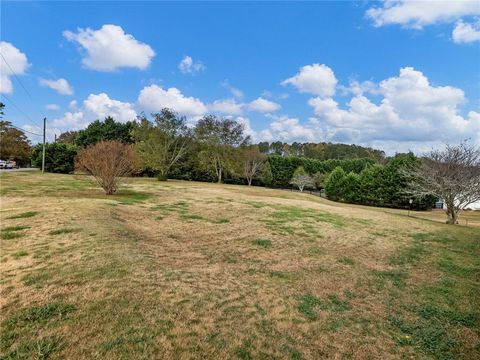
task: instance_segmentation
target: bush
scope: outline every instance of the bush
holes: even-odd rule
[[[78,149],[74,146],[60,143],[54,143],[50,144],[46,144],[45,151],[45,171],[56,173],[73,173],[75,157],[77,154]],[[38,167],[42,167],[42,144],[37,144],[32,151],[32,165]]]
[[[344,170],[340,167],[336,167],[330,174],[327,178],[325,182],[325,191],[328,198],[334,200],[338,200],[342,199],[343,195],[343,187],[345,180],[346,175]]]
[[[292,156],[284,157],[276,155],[268,155],[268,162],[270,166],[272,175],[272,182],[274,185],[287,186],[290,182],[296,169],[301,166],[310,174],[322,173],[324,174],[332,172],[337,167],[341,167],[346,172],[360,173],[365,167],[375,164],[373,160],[368,158],[357,159],[337,160],[335,159],[323,161],[302,157],[296,157]]]
[[[106,195],[112,195],[117,191],[123,177],[129,176],[135,171],[137,162],[136,154],[131,145],[124,144],[118,141],[102,141],[83,150],[78,154],[76,166],[77,170],[86,172],[94,176],[97,182],[105,191]]]

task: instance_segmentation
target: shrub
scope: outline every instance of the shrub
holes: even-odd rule
[[[76,169],[93,175],[97,182],[105,191],[106,195],[112,195],[117,191],[123,177],[129,176],[135,171],[137,162],[136,154],[131,145],[124,144],[118,141],[103,141],[88,147],[80,152],[77,158]]]
[[[327,178],[325,182],[325,189],[327,197],[333,200],[340,200],[343,196],[343,190],[344,180],[346,175],[344,170],[340,167],[336,167],[330,174]]]

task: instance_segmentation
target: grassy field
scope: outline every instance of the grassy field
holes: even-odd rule
[[[160,182],[153,179],[132,179],[118,195],[107,197],[85,177],[20,172],[1,175],[1,359],[95,359],[139,359],[146,358],[169,359],[476,359],[480,358],[480,229],[480,213],[466,213],[470,227],[443,225],[444,214],[438,212],[414,213],[409,217],[406,212],[333,203],[310,195],[259,188],[176,181]]]

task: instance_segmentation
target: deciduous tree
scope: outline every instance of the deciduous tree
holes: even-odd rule
[[[213,171],[217,179],[218,183],[221,183],[223,175],[229,170],[233,169],[235,164],[236,150],[239,146],[249,143],[249,137],[244,135],[244,125],[230,119],[220,119],[212,115],[208,115],[197,122],[194,131],[196,140],[200,143],[202,149],[199,155],[200,159],[200,163],[207,171]]]
[[[257,145],[246,145],[241,148],[243,168],[243,174],[245,177],[249,186],[251,186],[253,179],[257,178],[261,174],[263,170],[266,159],[264,154],[261,153]]]
[[[0,120],[0,158],[3,160],[13,160],[17,162],[17,164],[24,164],[29,162],[30,150],[30,142],[26,136],[24,132],[12,126],[11,122],[3,120]]]
[[[313,187],[315,186],[315,182],[313,178],[307,173],[303,167],[298,167],[295,171],[292,178],[290,182],[293,185],[297,186],[302,193],[305,187]]]
[[[156,171],[158,175],[158,180],[166,180],[171,168],[185,155],[190,137],[190,132],[186,124],[186,118],[179,116],[171,110],[165,108],[160,113],[152,114],[154,119],[153,123],[149,121],[144,117],[140,119],[140,123],[135,128],[133,132],[135,141],[135,148],[139,156],[142,165],[146,168]]]
[[[446,204],[447,224],[456,224],[458,219],[459,214],[464,208],[470,204],[480,200],[480,149],[466,142],[457,145],[446,145],[445,149],[441,150],[434,150],[427,154],[421,161],[420,165],[411,169],[406,169],[405,174],[409,177],[408,192],[417,196],[432,195],[440,197]]]

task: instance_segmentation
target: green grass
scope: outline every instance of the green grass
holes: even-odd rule
[[[318,319],[318,310],[328,311],[335,313],[342,313],[349,310],[352,308],[348,300],[349,299],[343,300],[336,295],[330,295],[325,299],[321,299],[310,294],[308,294],[297,297],[297,310],[308,319],[313,321]]]
[[[49,304],[31,307],[18,310],[11,316],[2,322],[0,337],[1,341],[0,347],[3,353],[6,353],[5,359],[28,358],[45,359],[62,349],[64,345],[63,337],[56,335],[44,337],[39,337],[40,330],[45,328],[48,325],[58,325],[67,318],[70,314],[76,310],[76,307],[70,304],[60,303],[49,303]]]
[[[20,251],[18,251],[14,253],[13,252],[13,257],[16,259],[18,259],[22,257],[28,256],[28,252],[24,250]]]
[[[62,228],[54,230],[53,230],[49,232],[49,235],[57,235],[66,234],[77,233],[81,231],[81,229],[75,228]]]
[[[267,217],[264,221],[267,227],[279,234],[284,235],[295,235],[304,236],[305,239],[310,238],[317,239],[322,237],[321,232],[322,224],[327,224],[339,228],[344,227],[346,223],[345,219],[338,215],[322,212],[312,209],[307,209],[290,206],[275,206],[276,210]]]
[[[212,221],[212,222],[216,224],[226,224],[230,223],[230,220],[226,218],[219,218]]]
[[[206,218],[200,215],[196,214],[191,214],[185,213],[180,215],[181,218],[188,221],[191,220],[203,220],[203,221],[207,220]]]
[[[126,205],[130,205],[138,203],[142,203],[152,197],[152,195],[148,193],[135,191],[130,189],[121,189],[121,190],[114,195],[113,194],[113,199],[117,200],[119,204]]]
[[[24,237],[26,235],[22,233],[5,231],[1,231],[0,234],[0,239],[4,240],[8,240],[18,238]]]
[[[417,233],[412,238],[412,242],[392,257],[391,263],[397,266],[397,270],[375,273],[381,278],[391,280],[393,284],[401,289],[401,293],[392,290],[389,301],[390,312],[388,319],[396,334],[395,339],[400,346],[416,349],[427,356],[440,359],[451,359],[462,358],[461,353],[465,351],[472,352],[476,345],[480,350],[480,342],[470,344],[468,350],[461,335],[467,329],[480,335],[480,311],[478,307],[479,292],[477,282],[480,271],[478,231],[462,229],[457,227],[446,227],[442,232],[432,233]],[[407,286],[408,273],[416,270],[410,268],[417,266],[424,262],[444,275],[439,279],[428,280],[415,286]],[[445,250],[445,246],[457,249],[453,252]],[[458,301],[461,299],[468,299],[468,301]]]
[[[355,261],[352,259],[348,257],[340,257],[337,261],[340,263],[351,266],[355,265]]]
[[[252,240],[252,244],[262,247],[267,248],[272,246],[272,241],[267,239],[254,239],[256,240]]]
[[[7,232],[12,232],[19,231],[23,230],[28,229],[31,227],[29,226],[10,226],[3,228],[2,231]]]
[[[37,211],[30,211],[26,212],[15,215],[6,218],[9,219],[15,219],[28,218],[36,216],[39,212]]]

